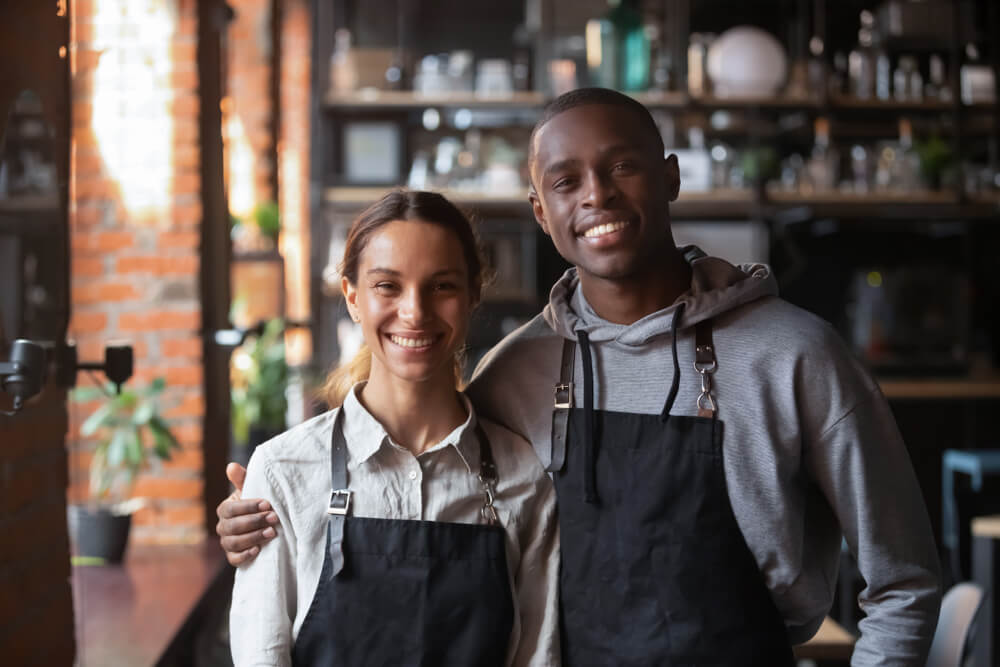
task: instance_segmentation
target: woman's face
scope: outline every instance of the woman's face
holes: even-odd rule
[[[365,341],[372,351],[372,381],[384,374],[406,381],[422,383],[436,381],[454,383],[454,355],[464,342],[471,310],[474,305],[468,271],[461,244],[455,234],[440,226],[420,221],[399,220],[385,224],[370,236],[360,258],[356,286],[343,277],[342,288],[351,314],[360,323]]]

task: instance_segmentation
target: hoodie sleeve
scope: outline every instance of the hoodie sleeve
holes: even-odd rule
[[[805,465],[827,498],[838,519],[850,550],[855,556],[866,585],[857,599],[866,616],[859,624],[860,634],[851,663],[855,667],[882,665],[924,665],[937,621],[940,604],[940,569],[935,542],[923,498],[903,442],[889,408],[877,386],[856,405],[805,446]]]

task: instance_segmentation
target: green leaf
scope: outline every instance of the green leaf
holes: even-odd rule
[[[114,432],[107,446],[107,463],[109,467],[114,468],[120,466],[126,455],[126,449],[130,432],[126,429],[118,428]]]
[[[139,404],[132,416],[131,421],[135,426],[141,426],[147,423],[155,415],[156,409],[155,403],[151,400],[145,400]]]
[[[115,411],[115,406],[112,401],[101,406],[85,420],[80,429],[81,434],[85,436],[92,436],[101,426],[109,426]]]
[[[144,459],[144,454],[140,437],[138,431],[132,431],[127,439],[126,452],[128,463],[135,466],[141,466]]]
[[[170,448],[180,449],[180,445],[164,420],[158,416],[153,416],[147,424],[155,436],[163,437],[167,441]]]

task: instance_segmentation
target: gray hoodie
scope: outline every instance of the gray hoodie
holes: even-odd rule
[[[676,329],[681,376],[672,414],[696,416],[701,383],[694,369],[694,324],[711,317],[718,368],[713,378],[714,396],[725,431],[723,454],[728,493],[737,521],[795,644],[813,636],[830,608],[834,594],[842,534],[857,560],[866,584],[858,599],[865,616],[851,665],[923,665],[936,624],[940,601],[939,563],[926,509],[907,452],[884,396],[828,323],[778,298],[776,282],[768,266],[757,264],[737,267],[689,247],[683,249],[693,271],[691,288],[672,305],[627,326],[602,320],[585,300],[574,268],[554,285],[547,308],[531,321],[505,338],[479,363],[468,392],[480,411],[528,438],[546,467],[551,459],[553,388],[558,381],[563,339],[575,340],[577,329],[588,332],[594,359],[594,409],[659,415],[673,376],[671,341]],[[575,404],[582,405],[582,383],[576,383]],[[674,326],[678,303],[685,303],[681,321]],[[581,358],[577,354],[575,377],[582,377]]]

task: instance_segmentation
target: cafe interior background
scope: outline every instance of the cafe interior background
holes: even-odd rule
[[[256,444],[324,409],[313,393],[326,370],[352,354],[360,339],[341,302],[337,264],[351,217],[393,186],[444,191],[472,215],[497,274],[469,335],[468,369],[487,348],[540,310],[552,282],[566,267],[533,220],[527,201],[526,142],[544,102],[576,86],[599,85],[623,90],[647,105],[682,172],[681,198],[671,207],[675,237],[733,261],[771,263],[785,298],[831,321],[880,382],[904,435],[940,545],[946,587],[973,579],[987,590],[968,649],[979,665],[993,661],[993,514],[1000,513],[1000,270],[1000,173],[996,87],[1000,6],[988,0],[771,0],[751,3],[734,0],[228,0],[7,0],[0,10],[0,411],[0,654],[7,665],[227,664],[226,617],[232,576],[214,537],[215,505],[229,493],[225,462],[246,461]],[[846,551],[831,620],[840,634],[802,660],[843,665],[860,613],[854,599],[862,584]]]

